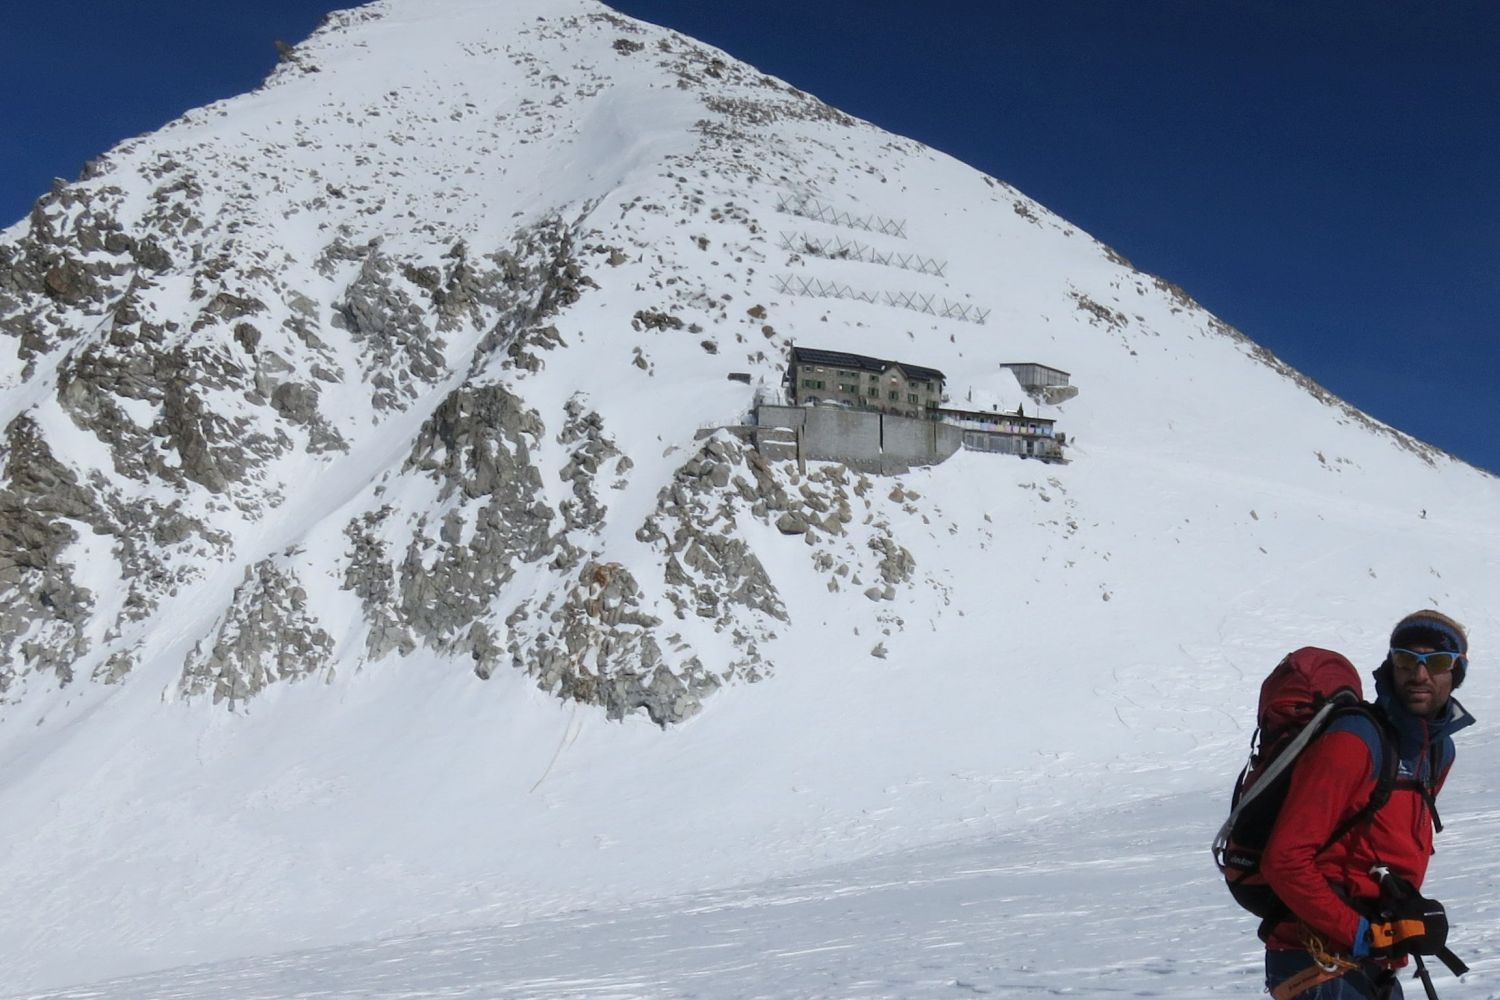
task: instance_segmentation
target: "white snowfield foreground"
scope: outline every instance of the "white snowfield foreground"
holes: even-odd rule
[[[1429,889],[1452,906],[1455,948],[1476,971],[1443,999],[1494,995],[1500,704],[1500,482],[1334,400],[1192,302],[1002,182],[846,115],[713,49],[582,0],[388,0],[333,19],[258,89],[125,144],[0,235],[0,333],[1,394],[3,523],[0,574],[0,777],[0,995],[96,997],[898,997],[1072,995],[1257,996],[1255,924],[1220,889],[1207,850],[1248,745],[1259,681],[1290,648],[1320,644],[1372,670],[1398,617],[1432,605],[1470,626],[1474,661],[1461,696],[1479,724],[1462,734]],[[943,370],[951,397],[1036,407],[1003,364],[1033,362],[1068,371],[1079,395],[1047,410],[1069,441],[1066,466],[970,451],[899,476],[861,476],[833,463],[764,462],[726,429],[748,418],[758,382],[774,391],[793,343]],[[787,249],[783,231],[871,246],[851,259]]]
[[[1024,832],[890,854],[787,878],[613,909],[585,910],[537,920],[194,966],[25,997],[31,1000],[204,1000],[218,996],[247,1000],[397,1000],[403,998],[522,1000],[650,1000],[654,998],[886,998],[1078,996],[1253,997],[1261,993],[1260,949],[1254,935],[1255,919],[1234,907],[1202,849],[1207,820],[1222,806],[1216,797],[1197,793],[1139,800],[1121,807],[1056,817]],[[1452,791],[1445,812],[1454,828],[1440,839],[1441,860],[1430,888],[1447,901],[1454,924],[1451,942],[1474,968],[1461,984],[1435,969],[1440,996],[1459,998],[1500,996],[1500,906],[1492,890],[1500,871],[1493,844],[1493,811],[1473,808],[1496,793],[1494,741],[1467,761],[1482,790],[1471,779]]]

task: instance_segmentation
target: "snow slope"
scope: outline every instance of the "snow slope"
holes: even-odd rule
[[[1226,892],[1204,863],[1204,820],[1221,806],[1214,794],[1196,792],[1139,799],[1121,807],[1084,810],[1085,823],[1045,823],[935,847],[904,850],[755,884],[535,919],[180,968],[26,997],[63,999],[182,1000],[229,995],[247,999],[427,997],[484,998],[862,998],[1081,996],[1260,996],[1260,954],[1252,918],[1226,903]],[[1500,956],[1495,929],[1495,858],[1483,825],[1493,816],[1495,742],[1489,739],[1470,756],[1466,788],[1449,795],[1444,814],[1456,825],[1429,889],[1447,901],[1455,920],[1452,942],[1473,969],[1460,986],[1439,969],[1433,971],[1440,996],[1500,996]]]
[[[841,114],[715,51],[582,0],[388,0],[333,19],[261,88],[128,143],[5,233],[0,385],[14,511],[40,512],[37,567],[4,579],[11,669],[0,718],[0,978],[13,993],[197,963],[239,962],[100,987],[103,995],[561,995],[691,996],[683,976],[713,973],[702,995],[924,996],[950,989],[1017,995],[1086,983],[1185,996],[1247,991],[1254,930],[1214,891],[1205,846],[1245,747],[1258,678],[1296,644],[1334,646],[1373,668],[1391,621],[1433,605],[1469,624],[1478,658],[1463,699],[1483,724],[1495,714],[1484,667],[1500,562],[1496,480],[1348,409],[1154,278],[996,179]],[[1001,363],[1033,360],[1069,371],[1080,395],[1048,412],[1072,441],[1067,466],[973,453],[893,478],[781,462],[745,496],[684,471],[705,455],[698,431],[744,420],[754,392],[731,371],[776,386],[791,342],[939,367],[950,387],[1033,407]],[[1467,905],[1476,958],[1495,953],[1485,894],[1494,741],[1467,732],[1435,878]],[[807,234],[945,262],[942,276],[805,252]],[[843,525],[783,536],[775,503],[847,505]],[[668,688],[692,707],[664,726],[604,694],[616,679],[645,704]],[[894,545],[910,557],[888,600],[866,597]],[[71,475],[28,486],[41,441]],[[718,461],[753,481],[751,457],[720,431]],[[1187,910],[1202,937],[1157,934],[1160,915]],[[713,537],[743,545],[700,564],[689,553]],[[876,302],[795,293],[834,286],[876,295]],[[901,307],[913,295],[952,306],[948,318]],[[667,676],[640,672],[649,639]],[[1152,925],[1145,956],[1132,906]]]

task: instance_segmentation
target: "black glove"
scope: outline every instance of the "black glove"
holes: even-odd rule
[[[1445,949],[1448,926],[1445,910],[1439,902],[1424,897],[1407,881],[1381,867],[1372,871],[1380,881],[1381,893],[1376,914],[1369,918],[1370,957],[1379,960],[1393,959],[1406,954],[1433,955]]]

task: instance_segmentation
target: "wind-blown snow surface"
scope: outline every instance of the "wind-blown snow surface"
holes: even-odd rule
[[[716,52],[580,0],[392,0],[330,24],[257,93],[213,106],[109,154],[110,171],[77,189],[117,185],[125,221],[161,210],[148,177],[167,160],[193,164],[204,233],[181,226],[176,258],[230,254],[276,318],[313,321],[323,353],[269,327],[298,370],[370,364],[330,317],[361,264],[338,256],[378,238],[388,260],[439,263],[457,240],[487,254],[552,218],[568,228],[585,278],[551,316],[559,343],[528,342],[510,359],[486,340],[494,315],[455,322],[429,379],[397,357],[386,378],[324,379],[318,417],[346,446],[321,448],[304,427],[220,503],[186,486],[174,494],[227,541],[118,635],[104,611],[125,601],[115,556],[85,527],[63,559],[98,600],[74,681],[22,676],[0,713],[0,984],[32,991],[189,964],[246,960],[102,986],[86,995],[886,996],[1124,990],[1186,997],[1256,990],[1254,926],[1216,888],[1205,848],[1247,743],[1258,679],[1289,647],[1318,643],[1375,665],[1391,621],[1416,607],[1437,606],[1470,624],[1477,659],[1463,694],[1481,727],[1464,733],[1431,884],[1454,907],[1455,941],[1493,997],[1500,929],[1493,924],[1496,696],[1486,667],[1500,594],[1496,480],[1376,424],[1299,379],[1195,305],[1009,188],[945,156],[844,117]],[[710,427],[744,419],[752,390],[725,377],[742,370],[774,387],[791,342],[942,368],[956,404],[972,388],[1032,408],[1000,362],[1036,361],[1069,371],[1081,394],[1049,412],[1073,441],[1066,467],[964,451],[940,466],[868,481],[842,531],[786,536],[744,508],[730,521],[780,595],[785,623],[743,611],[765,679],[732,673],[695,716],[667,727],[554,696],[519,669],[476,678],[472,659],[427,642],[368,658],[370,621],[344,584],[346,525],[386,503],[411,513],[454,509],[403,465],[424,422],[476,366],[541,418],[533,456],[544,506],[568,504],[566,413],[581,400],[631,467],[603,494],[608,516],[567,536],[573,548],[631,571],[651,608],[711,667],[745,650],[694,614],[673,618],[659,552],[638,535]],[[247,703],[212,704],[186,683],[184,663],[220,630],[247,568],[267,563],[296,574],[333,650],[313,681],[272,683]],[[53,397],[66,344],[30,366],[4,355],[4,421],[28,416],[70,468],[108,470],[120,462]],[[942,276],[785,249],[781,234],[835,237],[946,263]],[[872,576],[871,545],[890,537],[916,566],[889,600],[871,600],[833,565]],[[490,594],[489,622],[566,582],[539,560]],[[137,305],[158,318],[197,316],[191,279],[166,270]],[[897,297],[872,303],[789,294],[802,281]],[[967,309],[968,322],[890,305],[911,293]],[[123,648],[135,664],[118,684],[86,680]],[[230,350],[232,323],[212,321],[195,337]],[[829,468],[777,471],[793,494]],[[855,231],[828,220],[900,221],[899,231]]]

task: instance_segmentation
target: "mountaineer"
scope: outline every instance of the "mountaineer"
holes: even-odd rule
[[[1469,640],[1462,625],[1437,611],[1423,610],[1401,618],[1392,632],[1386,657],[1374,674],[1377,694],[1373,712],[1352,712],[1338,716],[1297,758],[1286,795],[1260,861],[1261,874],[1283,907],[1261,925],[1266,944],[1266,984],[1275,1000],[1395,1000],[1403,995],[1396,973],[1414,954],[1429,995],[1435,995],[1419,956],[1436,954],[1457,973],[1463,965],[1446,947],[1447,921],[1441,905],[1420,895],[1436,829],[1442,829],[1435,802],[1456,755],[1452,735],[1474,721],[1451,694],[1466,678]]]

